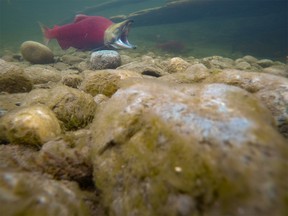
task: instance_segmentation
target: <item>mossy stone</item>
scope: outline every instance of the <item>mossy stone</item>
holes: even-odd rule
[[[136,84],[118,90],[97,112],[91,127],[92,133],[91,151],[94,169],[94,180],[96,185],[102,192],[103,204],[111,215],[126,215],[131,213],[145,215],[239,215],[243,212],[248,215],[257,215],[260,211],[262,215],[280,214],[285,211],[285,196],[287,199],[287,161],[288,147],[284,139],[275,129],[272,117],[267,109],[253,96],[240,88],[220,84],[189,86],[180,86],[172,88],[163,84],[149,81]]]

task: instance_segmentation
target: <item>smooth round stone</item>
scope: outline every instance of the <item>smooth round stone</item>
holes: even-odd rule
[[[44,106],[40,105],[35,105],[33,106],[16,109],[8,113],[1,118],[0,127],[0,140],[5,141],[24,144],[41,145],[57,136],[61,133],[60,125],[54,113],[48,108]]]
[[[94,52],[91,55],[90,61],[91,65],[90,65],[92,69],[100,70],[103,69],[114,69],[120,66],[121,64],[121,58],[118,52],[117,52],[113,50],[102,50]]]
[[[262,59],[258,61],[257,60],[257,64],[261,66],[262,67],[266,68],[272,66],[273,65],[273,61],[269,59]]]
[[[235,67],[238,69],[243,70],[250,69],[251,67],[251,65],[247,62],[244,61],[236,63]]]
[[[22,44],[20,48],[21,53],[24,59],[28,61],[33,64],[44,64],[53,63],[54,61],[54,56],[51,50],[46,46],[40,43],[32,41],[27,41],[23,43]]]

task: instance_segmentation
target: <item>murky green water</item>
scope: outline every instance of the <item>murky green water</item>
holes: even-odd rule
[[[174,9],[160,11],[156,16],[148,14],[146,18],[136,19],[128,40],[139,47],[136,51],[147,52],[151,51],[162,54],[202,57],[214,55],[218,55],[235,58],[245,55],[252,55],[259,58],[267,58],[284,61],[288,55],[287,10],[287,1],[277,0],[266,1],[254,0],[214,0],[208,1],[202,0],[197,4]],[[38,21],[52,28],[56,24],[60,25],[72,21],[75,14],[80,13],[110,17],[118,15],[126,15],[140,10],[158,7],[164,7],[168,1],[162,0],[94,0],[0,0],[0,56],[9,51],[17,52],[21,43],[27,40],[33,40],[42,42],[42,34],[39,27]],[[101,4],[108,4],[99,10],[93,7]],[[178,48],[169,48],[176,40]],[[168,49],[160,47],[167,42]]]

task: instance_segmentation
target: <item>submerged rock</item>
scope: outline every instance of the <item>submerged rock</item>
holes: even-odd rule
[[[249,63],[244,61],[239,61],[241,62],[237,62],[235,65],[235,68],[238,69],[242,70],[246,70],[251,68],[251,65]]]
[[[53,180],[35,173],[9,171],[1,169],[0,172],[0,191],[1,189],[0,200],[1,203],[0,208],[1,215],[9,216],[16,215],[31,215],[52,216],[69,216],[73,215],[84,216],[88,216],[89,212],[83,201],[83,196],[76,184],[65,182],[61,182]]]
[[[90,152],[90,146],[88,145],[90,136],[90,132],[87,130],[79,130],[75,132],[70,132],[63,135],[59,139],[50,141],[44,144],[39,153],[37,160],[37,164],[41,167],[44,172],[51,174],[54,178],[59,179],[63,179],[68,180],[77,181],[81,186],[86,187],[93,185],[92,176],[92,163],[89,156]]]
[[[101,70],[106,69],[115,69],[121,65],[121,58],[118,52],[113,50],[101,50],[99,51],[93,52],[91,55],[90,61],[91,65],[91,69]]]
[[[149,82],[140,83],[120,89],[105,103],[98,110],[92,124],[92,155],[95,185],[102,191],[103,203],[108,209],[108,213],[112,215],[127,215],[132,212],[136,215],[247,215],[281,215],[285,210],[285,197],[287,197],[287,159],[288,147],[286,142],[274,126],[272,117],[268,110],[253,96],[240,88],[221,84],[196,85],[192,86],[183,85],[171,87],[149,80]]]
[[[167,69],[166,69],[168,73],[173,73],[184,72],[190,65],[189,63],[182,59],[178,57],[175,57],[171,59],[167,67]]]
[[[22,102],[25,98],[27,94],[28,93],[16,93],[14,94],[0,94],[0,108],[3,110],[9,111],[16,108],[20,106]]]
[[[23,102],[23,105],[29,106],[35,104],[44,104],[50,108],[56,115],[57,118],[63,123],[66,130],[73,130],[85,127],[88,124],[92,121],[96,108],[96,104],[92,96],[81,91],[77,89],[72,88],[65,86],[57,86],[51,89],[39,89],[31,91]]]
[[[209,68],[220,69],[233,68],[234,62],[233,60],[229,58],[225,58],[220,56],[210,56],[212,57],[207,57],[202,59],[203,64]]]
[[[51,82],[58,82],[61,80],[61,76],[60,72],[53,68],[54,67],[38,65],[34,65],[24,69],[24,74],[28,76],[29,78],[33,83],[34,84],[41,84]]]
[[[102,94],[108,97],[109,97],[115,93],[120,87],[120,81],[129,78],[141,78],[142,76],[136,72],[127,70],[115,70],[109,69],[111,70],[101,70],[96,72],[90,71],[86,71],[86,73],[83,81],[80,87],[82,90],[92,95],[92,96],[96,96],[98,94]]]
[[[155,77],[159,77],[168,74],[168,73],[164,71],[163,67],[160,66],[160,65],[153,61],[148,60],[144,60],[142,61],[133,61],[117,68],[117,69],[122,70],[127,70],[134,71],[142,75],[145,75]]]
[[[21,53],[24,59],[28,61],[33,64],[44,64],[53,63],[54,61],[54,56],[51,50],[46,46],[40,43],[33,41],[27,41],[23,43],[22,44],[20,48]]]
[[[261,66],[262,67],[267,68],[265,67],[269,67],[273,65],[273,61],[269,59],[262,59],[258,61],[257,60],[257,64]]]
[[[190,66],[183,72],[174,73],[167,75],[163,76],[157,79],[171,83],[189,83],[200,82],[209,76],[210,74],[207,68],[202,64],[195,64]]]
[[[5,169],[9,170],[26,171],[36,172],[41,170],[35,160],[37,155],[38,155],[39,149],[35,148],[31,146],[27,147],[27,145],[17,144],[13,144],[5,145],[1,143],[0,148],[0,170]]]
[[[257,63],[258,59],[252,56],[248,55],[247,55],[242,58],[242,59],[247,62],[251,64],[252,63],[253,64]]]
[[[269,67],[266,67],[262,72],[271,74],[280,76],[284,76],[284,77],[288,78],[288,65],[273,65]]]
[[[78,88],[83,80],[83,77],[77,74],[66,74],[68,75],[63,75],[61,82],[65,85],[73,88]]]
[[[77,64],[83,61],[84,59],[80,57],[72,55],[63,55],[61,58],[62,62],[66,63],[67,64],[72,65]]]
[[[25,92],[29,92],[32,88],[32,83],[28,76],[24,74],[24,73],[23,69],[17,66],[12,63],[9,63],[1,59],[0,60],[0,92],[16,93]]]
[[[288,137],[288,108],[287,110],[288,102],[288,98],[287,94],[288,90],[288,79],[284,77],[263,73],[252,72],[248,72],[230,69],[230,70],[219,71],[211,76],[204,80],[205,83],[223,83],[240,87],[250,92],[255,94],[272,113],[281,133],[286,137]]]
[[[59,123],[55,115],[51,110],[44,106],[40,105],[34,105],[36,106],[24,107],[20,107],[8,113],[1,118],[0,127],[0,140],[8,141],[12,143],[16,143],[36,145],[41,145],[59,135],[61,131]]]

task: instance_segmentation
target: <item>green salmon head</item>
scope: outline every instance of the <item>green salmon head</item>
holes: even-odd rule
[[[126,20],[124,21],[119,23],[113,24],[108,28],[106,30],[104,36],[104,45],[108,47],[112,47],[116,49],[134,49],[137,47],[129,43],[128,39],[128,35],[130,28],[130,27],[133,22],[133,20]]]

